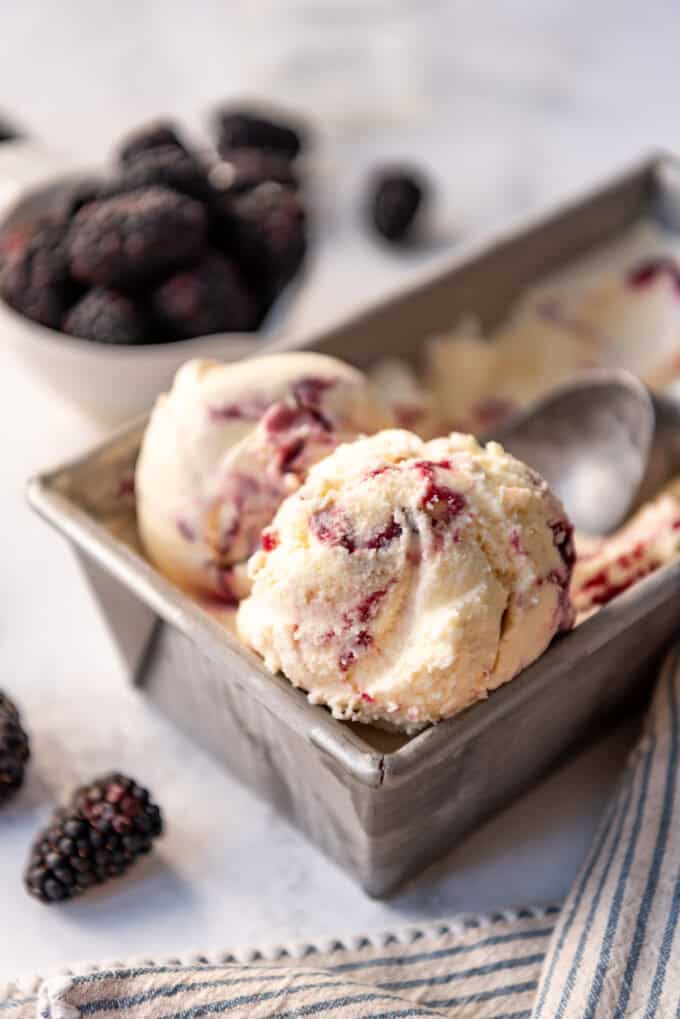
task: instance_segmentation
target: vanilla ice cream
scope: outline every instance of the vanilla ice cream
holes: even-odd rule
[[[451,427],[463,427],[479,434],[487,431],[559,384],[594,368],[627,369],[652,386],[660,386],[680,375],[680,247],[676,235],[643,221],[608,245],[531,287],[496,328],[484,333],[474,318],[465,319],[449,332],[431,339],[426,346],[426,383],[434,395],[439,415]]]
[[[291,353],[258,358],[234,364],[194,359],[179,370],[170,392],[157,400],[142,445],[135,480],[139,532],[146,554],[157,567],[179,585],[195,593],[236,600],[248,587],[238,566],[257,546],[262,528],[269,523],[282,500],[299,486],[311,465],[334,450],[338,444],[389,425],[393,420],[362,373],[335,359],[312,353]]]
[[[555,633],[572,625],[572,610],[567,593],[573,559],[571,528],[560,503],[540,477],[493,442],[483,448],[470,436],[457,434],[427,442],[406,431],[390,430],[341,446],[310,470],[306,483],[282,504],[249,566],[253,592],[239,607],[237,623],[241,638],[261,655],[270,672],[282,671],[293,684],[307,690],[310,701],[328,706],[336,717],[390,725],[409,731],[454,715],[509,680],[544,651]]]
[[[429,439],[442,435],[449,430],[439,411],[435,394],[432,390],[420,382],[412,367],[404,360],[397,358],[387,358],[380,361],[370,370],[369,377],[375,388],[389,408],[398,426],[416,433],[420,438]]]
[[[571,597],[580,622],[602,606],[646,576],[680,556],[680,479],[676,479],[653,500],[645,505],[615,534],[600,538],[577,534],[576,539],[577,559],[572,578]]]

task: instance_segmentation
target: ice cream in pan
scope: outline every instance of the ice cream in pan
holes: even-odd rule
[[[576,567],[571,525],[560,502],[540,476],[494,442],[482,447],[472,436],[458,433],[427,441],[406,430],[381,428],[390,418],[363,374],[329,358],[307,355],[282,355],[235,366],[193,361],[182,369],[169,396],[159,401],[148,428],[138,464],[136,485],[140,532],[147,554],[167,575],[194,594],[240,604],[236,617],[238,633],[272,672],[280,672],[340,718],[386,725],[409,732],[456,714],[512,678],[543,653],[553,637],[680,552],[680,500],[676,484],[610,539],[576,538]]]
[[[373,372],[374,385],[361,373],[337,360],[312,354],[287,354],[231,365],[192,361],[181,370],[170,393],[158,401],[147,430],[136,473],[139,532],[148,557],[176,583],[198,596],[238,605],[238,632],[272,671],[279,671],[338,716],[411,730],[457,713],[514,676],[542,653],[553,637],[680,552],[680,498],[673,487],[610,539],[576,536],[577,561],[574,572],[570,525],[560,503],[541,478],[494,443],[482,448],[469,434],[444,435],[456,421],[483,431],[556,384],[595,365],[630,366],[654,384],[677,374],[680,345],[680,279],[670,254],[651,258],[636,234],[627,257],[595,284],[539,288],[526,298],[489,344],[464,326],[455,336],[431,341],[423,382],[401,361],[384,362]]]
[[[408,365],[380,364],[374,371],[399,424],[427,437],[456,429],[482,435],[562,382],[596,368],[627,369],[651,386],[660,386],[680,377],[680,244],[677,236],[649,222],[640,222],[613,243],[533,286],[498,325],[486,329],[471,315],[452,325],[451,330],[425,340],[420,380]]]

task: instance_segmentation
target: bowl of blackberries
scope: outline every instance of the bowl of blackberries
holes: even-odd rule
[[[0,223],[0,323],[20,354],[53,386],[78,403],[104,415],[121,417],[146,408],[187,357],[233,359],[258,353],[276,336],[305,259],[308,225],[299,165],[307,134],[299,124],[251,109],[223,108],[214,116],[215,148],[192,147],[174,122],[161,120],[145,125],[118,142],[109,173],[61,177],[23,195]]]

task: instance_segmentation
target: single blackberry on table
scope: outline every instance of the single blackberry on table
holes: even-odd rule
[[[132,779],[118,773],[112,773],[76,790],[68,806],[55,812],[48,826],[39,834],[31,850],[25,874],[25,884],[30,894],[47,903],[73,898],[92,886],[124,874],[139,856],[149,852],[154,839],[162,834],[163,825],[160,809],[151,801],[149,793]]]
[[[215,120],[217,131],[217,150],[223,158],[229,158],[229,153],[234,149],[245,148],[266,149],[292,159],[298,155],[305,145],[306,141],[304,128],[298,123],[285,122],[275,117],[266,116],[254,109],[241,109],[226,107],[216,113]]]
[[[369,213],[373,224],[378,233],[390,242],[397,243],[405,240],[412,226],[426,194],[426,188],[423,178],[411,171],[396,168],[383,171],[377,174],[372,182],[369,205]]]
[[[210,183],[217,191],[233,195],[242,193],[270,180],[293,190],[298,190],[300,182],[294,171],[292,161],[286,157],[274,152],[252,148],[240,148],[229,151],[227,155],[212,166],[209,172]]]
[[[79,211],[72,222],[67,240],[72,274],[77,279],[90,284],[118,287],[134,287],[167,273],[199,256],[203,248],[206,234],[206,215],[202,205],[195,200],[166,189],[154,187],[135,191],[88,204]]]
[[[0,117],[0,142],[13,141],[23,137],[22,132],[10,121],[1,116]]]
[[[232,200],[230,207],[231,220],[227,223],[222,241],[234,258],[242,272],[247,283],[260,302],[262,310],[266,311],[275,297],[299,270],[307,248],[307,229],[305,209],[300,200],[292,191],[272,182],[266,182]]]
[[[222,331],[247,331],[256,327],[257,313],[255,305],[236,269],[228,259],[216,252],[212,252],[196,265],[172,276],[159,287],[152,299],[153,310],[161,328],[170,338],[181,339]]]
[[[120,143],[117,150],[117,158],[120,165],[125,165],[132,161],[141,153],[162,147],[172,147],[180,151],[186,152],[186,148],[180,137],[175,124],[169,120],[158,120],[142,126],[126,135]]]
[[[66,234],[67,226],[62,222],[48,221],[41,224],[19,228],[6,234],[0,243],[0,294],[13,308],[35,321],[47,326],[58,328],[65,310],[77,291],[70,276]]]
[[[95,287],[87,293],[72,307],[63,320],[62,327],[65,332],[78,337],[103,343],[118,344],[134,344],[143,342],[147,337],[148,330],[145,316],[130,298],[111,290]]]
[[[121,192],[150,187],[161,187],[182,193],[202,201],[208,200],[213,191],[205,169],[193,155],[175,146],[160,146],[139,153],[124,165],[117,179],[110,186],[111,190],[118,188]]]
[[[0,691],[0,806],[4,805],[17,791],[23,783],[25,768],[30,756],[28,737],[21,723],[19,711],[13,702]]]

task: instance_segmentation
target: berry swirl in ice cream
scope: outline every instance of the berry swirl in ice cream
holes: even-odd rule
[[[573,563],[571,528],[561,504],[540,477],[493,442],[482,448],[473,437],[459,434],[426,442],[406,431],[390,430],[341,446],[311,469],[303,487],[286,499],[262,537],[262,547],[249,561],[253,592],[239,607],[237,620],[240,637],[261,655],[270,672],[282,671],[293,684],[307,691],[310,702],[327,705],[336,717],[394,726],[410,731],[456,714],[510,679],[542,653],[556,633],[574,623],[568,589]]]
[[[310,466],[333,451],[340,444],[393,423],[363,373],[337,360],[317,354],[295,353],[257,358],[234,365],[196,359],[180,368],[170,392],[158,399],[143,440],[135,478],[139,534],[149,559],[177,584],[192,592],[235,601],[244,590],[245,571],[234,570],[257,548],[262,528],[268,525],[282,500],[301,485]]]

